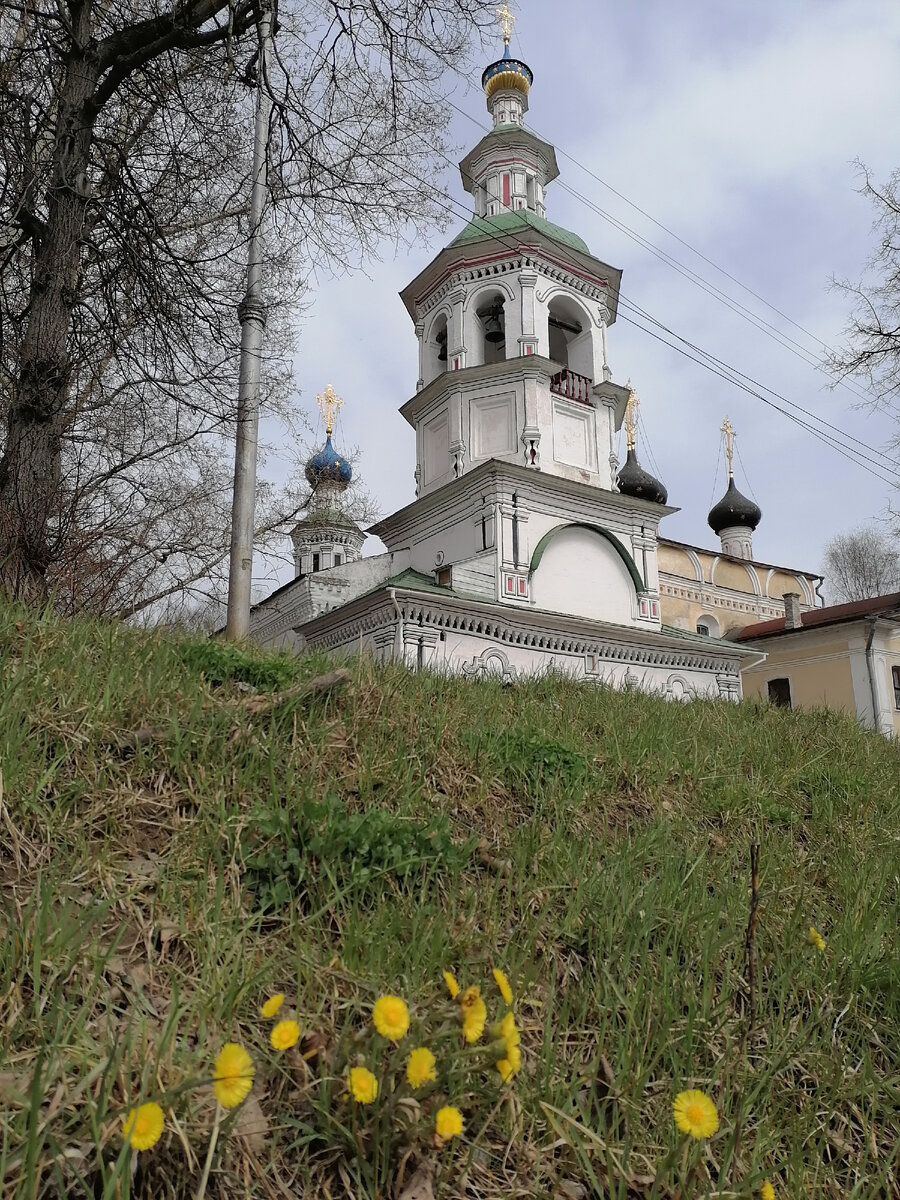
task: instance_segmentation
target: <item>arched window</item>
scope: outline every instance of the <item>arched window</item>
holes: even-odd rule
[[[439,314],[432,323],[425,346],[425,368],[426,372],[425,383],[429,383],[447,370],[448,350],[448,329],[447,318],[445,314]]]
[[[504,297],[500,294],[496,294],[482,300],[477,310],[477,316],[483,340],[481,363],[488,364],[506,361],[506,326],[504,304]]]
[[[563,295],[554,297],[549,306],[548,327],[550,358],[561,367],[592,380],[593,370],[592,333],[589,322],[579,306],[568,297]]]

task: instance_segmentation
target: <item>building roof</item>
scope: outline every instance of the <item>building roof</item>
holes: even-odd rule
[[[832,625],[867,618],[874,618],[896,614],[900,617],[900,591],[884,596],[808,610],[801,614],[801,629],[786,629],[784,617],[747,626],[733,635],[733,640],[741,642],[785,634],[801,632],[806,629]]]
[[[494,216],[473,218],[449,244],[450,247],[459,246],[487,238],[498,238],[505,234],[521,233],[529,227],[562,244],[583,253],[590,255],[589,247],[579,236],[556,225],[526,208],[504,212]]]

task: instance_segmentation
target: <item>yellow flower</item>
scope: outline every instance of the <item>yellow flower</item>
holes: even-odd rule
[[[240,1105],[250,1092],[254,1076],[254,1069],[250,1055],[242,1046],[234,1043],[226,1043],[215,1060],[214,1066],[213,1089],[219,1103],[226,1108],[234,1108]]]
[[[271,1033],[270,1038],[271,1045],[277,1050],[284,1050],[296,1045],[301,1032],[298,1024],[295,1020],[282,1020],[276,1024]]]
[[[510,1007],[513,1003],[513,995],[511,987],[507,977],[501,969],[497,968],[493,968],[492,973],[498,988],[505,1003]]]
[[[349,1088],[354,1099],[361,1104],[369,1104],[374,1102],[377,1096],[378,1088],[377,1080],[373,1073],[363,1067],[355,1067],[350,1070],[349,1077]]]
[[[706,1094],[698,1090],[688,1090],[678,1094],[675,1099],[673,1109],[675,1122],[682,1131],[697,1139],[710,1137],[718,1129],[719,1121],[714,1103]]]
[[[808,932],[808,941],[820,951],[824,951],[826,943],[824,939],[818,931],[811,925]]]
[[[436,1079],[436,1061],[432,1052],[423,1046],[412,1051],[409,1057],[406,1074],[410,1087],[418,1088]]]
[[[765,1180],[762,1185],[760,1191],[761,1200],[775,1200],[775,1190],[771,1183],[767,1180]]]
[[[261,1016],[268,1019],[274,1017],[278,1012],[284,1001],[284,994],[279,993],[272,996],[263,1004],[260,1010]]]
[[[448,971],[443,971],[443,978],[452,999],[454,999],[459,995],[460,987],[457,981],[452,973]]]
[[[123,1135],[133,1149],[140,1151],[146,1150],[154,1146],[161,1136],[164,1126],[164,1114],[162,1109],[157,1103],[148,1102],[128,1112],[123,1121]]]
[[[463,1035],[467,1043],[473,1043],[479,1040],[483,1034],[487,1018],[487,1009],[477,986],[472,986],[463,993],[460,999],[460,1003],[463,1015]]]
[[[379,998],[373,1007],[373,1022],[378,1032],[383,1036],[393,1041],[398,1041],[405,1035],[409,1027],[410,1020],[407,1006],[401,998],[391,995],[386,995]]]
[[[500,1025],[500,1033],[505,1043],[507,1050],[518,1047],[521,1040],[519,1031],[516,1026],[514,1014],[510,1011],[504,1017]]]
[[[452,1106],[446,1106],[437,1111],[435,1122],[435,1130],[438,1137],[444,1140],[461,1135],[463,1128],[463,1119],[459,1110]]]

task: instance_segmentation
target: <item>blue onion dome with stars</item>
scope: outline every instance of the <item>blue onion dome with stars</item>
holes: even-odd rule
[[[725,494],[710,511],[708,515],[708,524],[716,534],[720,534],[724,529],[740,527],[746,527],[752,531],[756,529],[762,517],[762,511],[756,503],[742,494],[735,485],[733,465],[736,433],[730,419],[726,417],[721,429],[723,435],[729,476],[729,483]]]
[[[511,56],[509,46],[510,37],[515,19],[505,2],[497,11],[504,39],[504,53],[501,59],[489,65],[482,74],[482,86],[488,99],[498,91],[505,89],[516,90],[527,96],[533,82],[533,74],[527,64]]]
[[[305,477],[313,488],[324,482],[337,485],[341,491],[352,481],[352,468],[348,460],[335,449],[332,442],[332,437],[335,415],[343,405],[343,400],[336,395],[333,385],[329,384],[322,395],[318,396],[318,405],[325,422],[326,436],[326,444],[310,458],[305,467]]]

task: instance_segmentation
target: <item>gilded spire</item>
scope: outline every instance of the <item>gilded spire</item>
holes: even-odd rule
[[[728,462],[729,480],[733,479],[734,474],[733,470],[734,442],[736,433],[727,415],[720,429],[724,436],[726,457]]]
[[[624,422],[626,430],[627,448],[630,452],[636,449],[636,437],[637,417],[640,406],[640,400],[633,388],[629,378],[626,385],[629,395],[626,407]]]
[[[336,413],[342,408],[344,401],[336,393],[333,385],[329,383],[324,392],[317,397],[318,406],[325,423],[326,435],[330,436],[333,431]]]
[[[504,3],[495,10],[499,21],[504,40],[504,44],[508,46],[516,18],[512,13],[506,0],[504,0]]]

